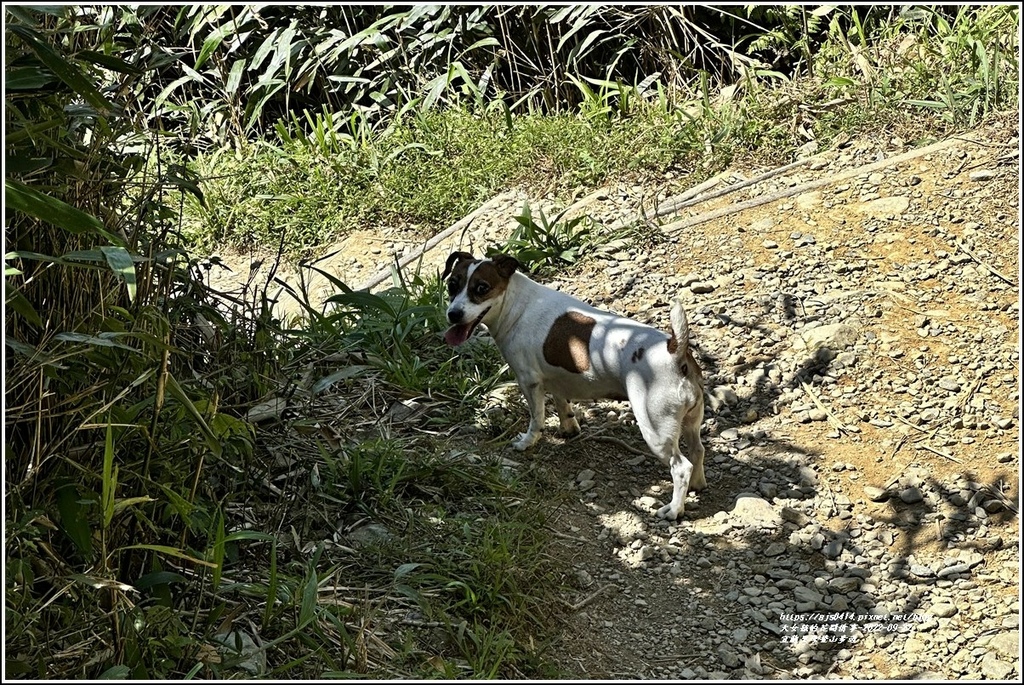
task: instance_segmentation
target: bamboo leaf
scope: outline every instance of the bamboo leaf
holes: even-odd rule
[[[129,507],[139,504],[155,501],[154,499],[148,496],[136,496],[138,497],[125,498],[115,501],[114,506],[114,514],[120,513]]]
[[[316,382],[310,391],[315,395],[325,390],[335,383],[340,380],[357,377],[369,371],[372,367],[368,365],[351,365],[341,368]]]
[[[119,551],[124,550],[139,549],[152,551],[172,556],[190,561],[190,562],[212,568],[215,564],[198,558],[179,549],[170,546],[150,544],[139,544],[122,547]]]
[[[167,389],[196,421],[212,452],[217,456],[221,455],[222,449],[219,441],[211,430],[202,415],[188,397],[176,379],[173,375],[168,374],[167,379]]]
[[[139,352],[135,348],[116,342],[110,338],[110,334],[106,333],[102,333],[98,336],[81,333],[69,332],[62,332],[55,335],[53,339],[65,342],[79,342],[104,347],[117,348],[127,350],[133,352]]]
[[[4,83],[4,87],[8,90],[37,90],[42,88],[57,80],[57,77],[50,71],[39,66],[28,66],[14,69],[5,74]]]
[[[130,301],[134,301],[137,292],[136,273],[134,263],[132,257],[125,248],[118,246],[103,246],[100,248],[103,253],[109,266],[117,278],[123,281],[126,285]]]
[[[269,566],[269,577],[266,601],[262,624],[264,629],[269,626],[275,604],[277,600],[278,575],[277,572],[277,540],[275,537],[271,543]]]
[[[86,559],[90,559],[92,554],[92,532],[87,522],[86,510],[81,501],[81,496],[76,485],[72,483],[58,489],[56,493],[57,506],[61,529],[74,544]]]
[[[8,297],[5,301],[5,305],[23,318],[27,322],[39,328],[43,328],[43,323],[38,313],[28,300],[20,291],[15,288],[8,285]]]
[[[212,588],[215,593],[218,589],[222,575],[225,552],[225,525],[223,511],[218,509],[218,514],[216,522],[215,536],[212,554],[212,560],[215,565],[212,574]]]
[[[104,530],[108,529],[114,513],[114,497],[116,489],[116,481],[117,471],[113,464],[114,451],[113,446],[113,430],[108,418],[108,422],[106,430],[102,476],[101,506],[102,526]]]
[[[311,568],[309,577],[303,589],[298,625],[306,625],[313,617],[315,608],[317,604],[317,600],[318,580],[315,568]]]
[[[85,50],[75,53],[77,57],[117,72],[133,75],[140,75],[145,72],[136,66],[132,65],[117,57],[92,50]]]
[[[232,32],[233,28],[231,23],[227,23],[217,28],[205,39],[199,55],[196,60],[194,69],[198,70],[201,66],[220,45],[227,36]]]
[[[106,237],[112,244],[123,245],[123,241],[106,230],[100,221],[93,216],[51,196],[45,194],[15,180],[5,179],[5,200],[8,206],[26,214],[74,233],[95,233]]]
[[[8,24],[7,29],[18,36],[35,54],[43,64],[67,85],[93,105],[103,116],[110,116],[115,106],[100,93],[92,82],[72,63],[68,61],[51,47],[39,39],[37,32],[27,27],[15,24]]]

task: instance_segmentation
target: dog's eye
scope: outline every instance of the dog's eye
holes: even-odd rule
[[[479,282],[474,288],[475,294],[480,295],[486,294],[491,288],[489,284],[485,282]]]
[[[450,279],[447,283],[447,288],[450,295],[454,296],[458,292],[459,288],[459,284],[457,279]]]

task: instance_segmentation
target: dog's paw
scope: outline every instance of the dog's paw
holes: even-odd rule
[[[581,433],[581,429],[578,423],[574,421],[567,425],[561,425],[558,435],[563,438],[570,438],[580,434]]]
[[[518,440],[512,444],[517,451],[524,451],[532,447],[539,439],[540,435],[533,435],[529,433],[523,433],[518,436]]]
[[[657,517],[671,521],[676,520],[683,514],[683,507],[681,507],[677,510],[674,510],[672,505],[668,504],[660,508],[656,513]]]
[[[707,485],[703,472],[698,474],[696,473],[692,476],[688,485],[688,490],[691,491],[698,492],[705,489]]]

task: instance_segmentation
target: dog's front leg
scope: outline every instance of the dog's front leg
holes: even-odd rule
[[[673,483],[673,491],[671,500],[669,504],[661,507],[656,513],[658,517],[670,520],[675,520],[683,513],[685,506],[685,500],[689,486],[690,479],[693,471],[693,467],[690,461],[684,457],[676,450],[669,460],[670,471]]]
[[[540,439],[544,423],[545,395],[543,384],[539,382],[532,383],[522,382],[520,388],[527,403],[530,415],[530,421],[527,431],[519,435],[517,440],[513,445],[516,450],[523,451],[533,446]]]
[[[560,432],[563,437],[571,437],[580,434],[580,426],[576,418],[574,409],[572,403],[566,399],[554,393],[552,397],[560,422]]]

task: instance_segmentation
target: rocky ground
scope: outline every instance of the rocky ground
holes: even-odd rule
[[[571,572],[565,599],[573,608],[569,627],[553,651],[566,671],[579,677],[632,679],[899,678],[1016,680],[1020,671],[1019,605],[1019,131],[1012,117],[936,152],[681,230],[654,228],[641,243],[613,242],[551,284],[611,310],[667,327],[668,300],[681,295],[687,304],[693,344],[705,370],[708,400],[704,428],[709,489],[689,498],[685,517],[672,525],[653,516],[672,489],[665,466],[627,447],[644,447],[626,403],[600,402],[582,407],[584,433],[569,445],[554,436],[555,418],[549,416],[549,434],[522,459],[551,470],[575,495],[557,522],[557,550]],[[896,139],[852,142],[801,168],[665,218],[664,225],[901,154],[911,147]],[[356,284],[379,269],[392,253],[413,250],[416,238],[396,229],[391,235],[353,235],[331,262],[339,275]],[[608,224],[686,188],[685,178],[665,178],[654,184],[610,188],[590,198],[584,210]],[[508,233],[522,200],[512,196],[424,257],[423,267],[435,269],[455,246],[480,250]],[[522,404],[497,397],[487,422],[524,423]],[[755,170],[735,170],[727,182],[755,175]]]

